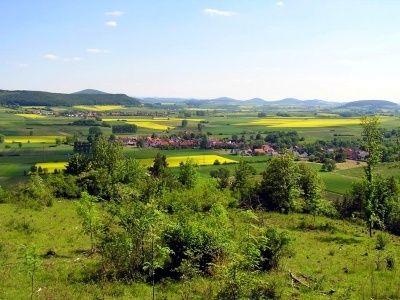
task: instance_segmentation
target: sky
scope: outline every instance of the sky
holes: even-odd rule
[[[400,98],[400,1],[392,0],[336,0],[332,1],[320,0],[213,0],[141,0],[0,0],[0,89],[18,90],[40,90],[69,93],[88,88],[140,97],[181,97],[202,98],[229,97],[244,99],[258,97],[270,100],[292,97],[303,99],[320,99],[340,101],[363,99],[384,99],[396,101]]]

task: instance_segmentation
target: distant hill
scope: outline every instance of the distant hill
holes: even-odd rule
[[[79,91],[71,94],[77,94],[92,95],[96,95],[103,94],[101,95],[107,94],[108,94],[108,93],[93,89],[87,89],[80,91]]]
[[[357,100],[359,101],[355,101],[349,102],[341,106],[340,108],[354,109],[358,108],[359,109],[394,109],[399,108],[399,104],[390,101],[384,100]]]
[[[85,105],[109,105],[113,104],[120,105],[139,105],[140,101],[138,99],[130,97],[124,94],[109,94],[101,92],[99,93],[84,93],[80,92],[72,94],[54,93],[38,91],[34,91],[18,90],[16,91],[0,90],[0,104],[5,105],[35,106],[62,106]]]
[[[227,97],[219,97],[221,98],[209,99],[197,99],[189,98],[191,99],[179,98],[142,98],[141,100],[145,103],[149,103],[153,104],[160,103],[179,104],[180,105],[185,104],[191,106],[236,106],[241,105],[264,106],[285,106],[308,107],[314,107],[321,106],[328,107],[337,106],[339,103],[320,100],[315,99],[313,100],[301,100],[293,98],[287,98],[279,100],[268,101],[261,98],[255,98],[247,100],[240,100]]]

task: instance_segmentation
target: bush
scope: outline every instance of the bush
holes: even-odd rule
[[[226,210],[222,207],[217,205],[212,208],[209,215],[202,220],[191,221],[183,220],[172,226],[164,233],[164,238],[165,246],[171,250],[170,253],[169,263],[164,268],[165,275],[178,279],[182,277],[182,265],[186,263],[203,275],[211,275],[213,272],[213,266],[226,254],[227,250],[228,238],[226,232],[226,225],[227,221]]]
[[[260,283],[251,289],[249,299],[252,300],[276,300],[281,299],[281,295],[279,291],[278,292],[277,284],[273,283],[268,284]]]
[[[53,174],[55,175],[51,175],[46,179],[46,183],[52,188],[52,191],[55,197],[59,198],[72,199],[76,199],[80,197],[80,190],[76,183],[76,177],[68,175],[58,174]]]
[[[274,229],[268,229],[263,235],[255,239],[255,241],[249,244],[247,251],[248,260],[250,263],[250,268],[256,270],[265,271],[269,271],[278,267],[280,262],[281,258],[288,254],[288,245],[290,240],[286,232],[279,232]]]
[[[49,207],[53,205],[53,195],[51,189],[39,175],[33,175],[27,183],[20,186],[17,190],[16,195],[16,199],[18,203],[25,207],[35,208],[37,209],[41,208],[45,206]]]
[[[378,250],[383,250],[385,249],[388,242],[388,240],[386,236],[382,233],[381,232],[377,234],[376,239],[376,244],[375,248]]]

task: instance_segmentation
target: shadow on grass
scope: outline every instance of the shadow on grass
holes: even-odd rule
[[[346,245],[352,244],[356,244],[360,243],[360,240],[356,239],[353,237],[349,237],[331,236],[328,236],[324,237],[318,237],[317,239],[322,242],[334,242],[338,244],[348,244]]]

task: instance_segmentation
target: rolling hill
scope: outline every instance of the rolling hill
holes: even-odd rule
[[[0,90],[0,105],[9,105],[32,106],[62,106],[85,105],[107,105],[111,104],[122,105],[131,105],[135,106],[141,104],[138,99],[130,97],[125,94],[109,94],[93,90],[86,90],[72,94],[54,93],[39,91],[15,90],[17,91]]]
[[[390,101],[384,100],[360,100],[356,101],[349,102],[340,107],[340,108],[353,109],[395,109],[400,107],[398,104]]]

